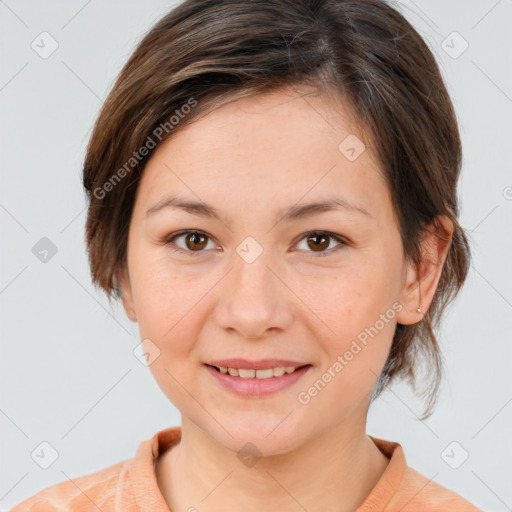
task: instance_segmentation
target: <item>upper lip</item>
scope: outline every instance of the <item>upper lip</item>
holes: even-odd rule
[[[240,358],[216,360],[206,363],[211,366],[240,369],[256,369],[254,370],[282,367],[298,367],[307,365],[308,363],[294,361],[281,359],[264,359],[251,361]]]

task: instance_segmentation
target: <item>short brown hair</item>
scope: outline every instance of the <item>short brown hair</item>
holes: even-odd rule
[[[155,147],[209,109],[237,98],[270,91],[288,85],[309,84],[321,90],[328,84],[336,89],[356,114],[355,121],[371,135],[365,142],[378,156],[393,202],[400,229],[404,252],[409,261],[419,264],[422,230],[439,215],[445,215],[453,222],[454,230],[448,254],[432,304],[421,322],[413,325],[397,325],[390,353],[372,396],[373,401],[395,377],[407,377],[414,390],[420,356],[427,362],[431,378],[421,396],[430,398],[423,419],[431,415],[442,377],[442,357],[434,332],[446,307],[455,298],[466,277],[471,259],[467,237],[457,218],[459,214],[456,188],[461,165],[462,151],[455,112],[435,59],[424,40],[399,12],[382,0],[186,0],[158,21],[143,38],[123,68],[101,110],[88,145],[83,172],[83,182],[89,201],[86,229],[86,240],[93,281],[112,297],[120,294],[117,278],[126,264],[127,237],[137,186],[144,168]],[[184,114],[184,105],[194,106]]]

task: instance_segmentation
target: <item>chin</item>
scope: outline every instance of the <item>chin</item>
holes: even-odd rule
[[[288,453],[299,447],[304,441],[304,427],[297,424],[290,417],[283,421],[283,415],[277,420],[273,417],[262,418],[261,414],[255,415],[250,414],[235,420],[222,420],[219,416],[218,420],[224,428],[219,425],[214,421],[210,423],[206,431],[209,436],[225,448],[235,453],[240,457],[251,456],[258,457],[280,455]]]

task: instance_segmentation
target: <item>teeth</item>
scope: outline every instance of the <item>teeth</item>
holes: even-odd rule
[[[296,367],[290,366],[292,367],[280,367],[265,369],[261,369],[257,370],[253,369],[241,369],[222,367],[217,367],[221,373],[227,374],[238,377],[245,378],[250,378],[265,379],[275,377],[279,377],[285,374],[289,374],[295,371]]]
[[[239,376],[243,378],[254,378],[256,375],[256,370],[252,369],[239,369],[238,372]]]

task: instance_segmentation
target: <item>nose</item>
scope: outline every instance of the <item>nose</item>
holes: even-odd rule
[[[273,267],[277,266],[263,252],[254,262],[248,263],[237,254],[233,256],[233,267],[217,292],[219,299],[215,311],[215,317],[218,325],[225,330],[238,333],[241,337],[249,339],[262,339],[270,335],[286,330],[292,323],[294,314],[293,295]]]

